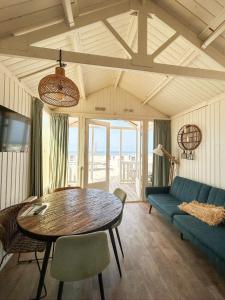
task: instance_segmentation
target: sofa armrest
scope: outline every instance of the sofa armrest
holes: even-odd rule
[[[148,195],[153,194],[168,194],[170,190],[170,186],[165,186],[167,187],[146,187],[145,190],[145,195],[147,199]]]

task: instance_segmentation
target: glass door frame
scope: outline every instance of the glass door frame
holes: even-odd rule
[[[107,122],[100,121],[93,119],[89,119],[89,118],[85,120],[85,138],[84,159],[84,181],[83,183],[85,188],[96,188],[103,189],[107,191],[109,190],[109,175],[110,147],[110,124]],[[93,125],[100,126],[106,128],[106,172],[105,181],[101,181],[90,183],[89,182],[89,125]]]
[[[140,169],[141,175],[141,183],[140,202],[145,200],[145,189],[148,185],[148,122],[152,122],[154,119],[148,119],[142,120],[134,118],[129,118],[129,119],[121,117],[122,118],[115,118],[113,115],[109,117],[104,117],[100,115],[94,115],[90,117],[86,117],[84,113],[79,115],[73,114],[73,116],[77,116],[79,119],[79,151],[78,149],[79,155],[79,165],[78,176],[81,187],[85,187],[85,177],[87,176],[87,172],[85,169],[85,164],[87,166],[87,162],[84,161],[87,159],[87,148],[86,137],[88,128],[87,124],[88,120],[94,120],[98,119],[105,120],[122,120],[127,121],[131,120],[136,121],[140,121],[142,126],[142,156],[141,171]]]

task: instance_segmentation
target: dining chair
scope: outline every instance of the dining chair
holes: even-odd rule
[[[118,188],[116,188],[113,193],[115,196],[121,200],[123,206],[122,207],[122,212],[119,219],[112,227],[114,229],[115,229],[117,237],[121,251],[123,258],[124,256],[124,254],[121,241],[118,228],[122,221],[123,214],[123,210],[124,206],[127,196],[127,195],[122,189]]]
[[[105,300],[104,293],[103,283],[102,276],[102,272],[108,265],[110,261],[110,256],[107,239],[107,236],[105,232],[98,232],[94,233],[86,234],[74,236],[67,236],[61,237],[56,240],[55,248],[55,252],[51,266],[51,274],[55,279],[59,280],[58,296],[57,299],[60,300],[62,299],[63,287],[65,282],[77,281],[88,278],[98,274],[99,286],[100,288],[101,300]]]
[[[82,187],[76,186],[67,186],[63,187],[60,187],[53,190],[53,192],[56,192],[66,190],[75,189],[79,189]]]
[[[12,254],[18,254],[18,264],[20,262],[19,258],[21,253],[34,253],[36,262],[40,273],[41,271],[40,266],[37,255],[37,252],[42,252],[45,250],[46,244],[44,241],[37,240],[29,237],[23,234],[20,230],[17,224],[16,220],[19,212],[21,208],[28,204],[28,202],[22,202],[22,203],[11,206],[4,209],[0,211],[0,240],[2,243],[3,249],[5,252],[0,262],[0,268],[7,255]],[[45,291],[45,295],[43,297],[47,295],[47,291],[45,285],[44,287]],[[21,261],[24,262],[30,262],[34,260]]]

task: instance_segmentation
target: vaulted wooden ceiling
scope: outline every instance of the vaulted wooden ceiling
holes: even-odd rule
[[[33,1],[19,0],[1,0],[0,5],[0,61],[36,95],[39,81],[42,77],[54,71],[56,57],[55,52],[46,52],[42,49],[62,49],[69,52],[65,56],[67,61],[66,74],[78,84],[83,100],[96,91],[109,86],[120,87],[126,90],[140,99],[140,105],[149,105],[169,116],[174,115],[200,102],[207,101],[220,94],[225,93],[225,33],[225,0],[179,0],[113,1],[81,0],[77,1],[57,0]],[[137,14],[143,5],[148,8],[147,23],[147,57],[141,62],[137,55],[138,47],[142,47],[140,43],[142,31],[138,31],[138,25],[143,26]],[[40,53],[28,52],[26,46],[22,47],[27,41],[36,42],[32,46],[40,47]],[[91,54],[90,58],[86,56],[73,55],[73,51],[80,53]],[[91,66],[97,64],[99,56],[103,57],[100,61],[101,67]],[[160,65],[150,65],[150,58]],[[134,69],[132,71],[132,63],[126,64],[131,56]],[[194,78],[190,77],[190,71],[196,74]],[[189,71],[186,67],[195,68]],[[121,61],[122,67],[117,67]],[[216,73],[209,70],[221,71]],[[14,44],[12,50],[11,39]],[[96,56],[97,62],[93,61]]]

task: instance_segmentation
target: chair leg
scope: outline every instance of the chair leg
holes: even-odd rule
[[[98,274],[99,288],[100,288],[101,300],[105,300],[104,291],[103,282],[102,277],[102,273],[100,273]]]
[[[116,227],[115,229],[117,237],[121,251],[123,257],[124,259],[124,254],[121,241],[118,228]]]
[[[110,228],[109,231],[111,241],[114,253],[116,260],[116,261],[118,268],[120,276],[121,278],[122,276],[122,274],[119,261],[117,250],[116,246],[113,232],[112,228]]]
[[[151,214],[152,207],[151,203],[149,209],[149,214]]]
[[[8,254],[7,252],[2,258],[0,264],[0,269],[1,267],[1,266],[5,258]]]
[[[34,252],[35,256],[35,258],[38,268],[38,269],[41,274],[41,269],[37,255],[37,252]],[[47,290],[44,282],[44,295],[40,297],[43,298],[47,296]]]
[[[58,293],[57,300],[61,300],[62,298],[63,289],[64,283],[65,282],[61,281],[59,283],[58,289]]]

